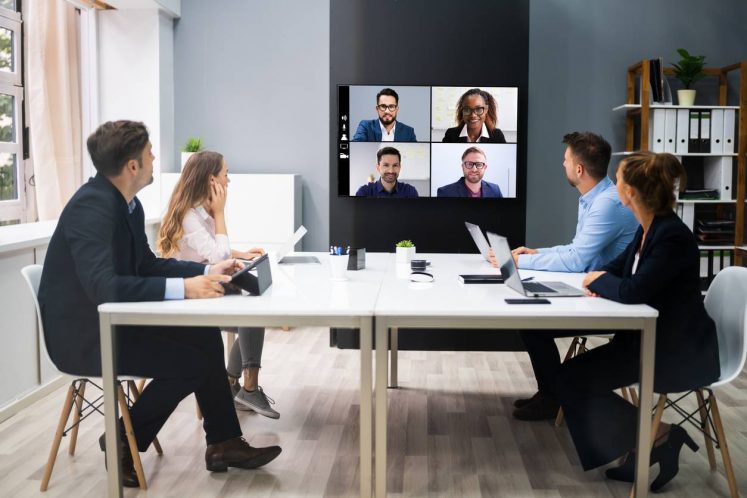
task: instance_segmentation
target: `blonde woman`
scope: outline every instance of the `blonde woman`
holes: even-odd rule
[[[229,181],[227,164],[220,153],[209,151],[201,151],[191,156],[185,165],[183,172],[173,191],[166,214],[159,230],[157,246],[162,256],[210,264],[228,258],[253,259],[264,254],[264,249],[254,247],[248,251],[231,250],[225,220],[225,206]],[[280,414],[270,406],[275,402],[265,394],[258,379],[264,340],[264,327],[238,327],[238,338],[230,353],[227,371],[237,408],[255,412],[270,418],[278,419]],[[238,383],[243,371],[243,387]]]

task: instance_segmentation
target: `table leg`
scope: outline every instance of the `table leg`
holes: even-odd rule
[[[394,327],[390,329],[390,379],[389,388],[398,388],[398,327]]]
[[[116,362],[116,344],[115,329],[111,324],[109,314],[100,314],[100,335],[102,370],[102,379],[104,394],[104,408],[105,428],[107,475],[107,493],[110,498],[115,497],[122,498],[123,494],[120,471],[120,456],[118,413],[116,374],[117,369]]]
[[[372,346],[373,320],[370,316],[362,319],[359,330],[360,336],[360,413],[359,417],[360,445],[360,498],[370,498],[372,494],[372,388]]]
[[[646,497],[648,492],[649,469],[652,419],[651,419],[653,391],[656,323],[656,319],[645,319],[643,328],[641,332],[640,369],[640,386],[639,411],[636,451],[636,466],[634,492],[637,498]]]
[[[387,327],[383,320],[375,319],[376,366],[375,371],[376,375],[375,394],[375,497],[380,498],[386,496],[387,470],[387,392],[388,368]]]

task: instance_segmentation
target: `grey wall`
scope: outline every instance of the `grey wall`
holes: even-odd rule
[[[575,230],[578,194],[565,180],[562,165],[564,147],[560,142],[566,132],[578,130],[591,130],[602,134],[611,142],[613,150],[622,150],[624,146],[624,114],[611,112],[613,107],[624,103],[626,88],[626,68],[642,58],[663,57],[667,66],[678,59],[676,48],[684,47],[691,53],[705,55],[708,66],[724,66],[747,58],[747,3],[743,0],[723,0],[708,2],[700,0],[630,0],[624,1],[574,0],[531,0],[530,9],[527,223],[527,244],[531,247],[568,243]],[[612,175],[617,162],[614,157],[609,171]],[[710,86],[706,80],[695,88]]]
[[[304,248],[322,250],[328,243],[329,198],[329,0],[214,1],[182,0],[182,18],[175,26],[175,140],[178,148],[190,135],[202,135],[207,146],[225,153],[232,171],[299,173],[304,179],[304,223],[309,230]],[[747,58],[747,3],[743,0],[628,0],[624,2],[591,0],[531,0],[530,13],[527,220],[527,243],[533,247],[567,242],[575,230],[578,195],[563,178],[561,136],[571,130],[593,130],[606,136],[617,151],[624,145],[624,116],[612,113],[611,108],[624,102],[626,67],[642,58],[662,56],[668,66],[676,58],[676,48],[685,47],[692,53],[707,55],[708,65],[721,66]]]
[[[309,231],[304,240],[304,249],[321,250],[328,245],[329,123],[329,0],[283,0],[259,1],[211,0],[181,0],[181,19],[176,22],[174,31],[175,115],[175,165],[178,151],[189,136],[201,136],[206,147],[224,153],[231,172],[252,173],[297,173],[303,177],[303,222]],[[252,213],[269,216],[273,213]]]

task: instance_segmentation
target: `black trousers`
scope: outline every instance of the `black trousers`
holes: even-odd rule
[[[565,413],[565,419],[584,470],[588,470],[608,463],[621,456],[635,447],[638,409],[613,391],[639,381],[640,347],[636,332],[618,332],[612,341],[566,361],[559,367],[555,389],[555,394]]]
[[[203,415],[203,423],[207,444],[214,444],[241,436],[241,429],[234,407],[223,359],[223,346],[219,329],[188,327],[128,327],[117,328],[118,370],[122,375],[140,376],[152,379],[130,411],[139,452],[145,451],[179,403],[189,394],[194,393]]]
[[[544,395],[557,400],[555,391],[556,377],[561,364],[560,355],[554,338],[573,337],[590,331],[570,330],[535,330],[533,331],[521,331],[520,335],[530,359],[533,368],[539,391]]]

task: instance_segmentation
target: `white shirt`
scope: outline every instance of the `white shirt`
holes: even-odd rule
[[[202,206],[191,209],[187,212],[182,223],[184,234],[177,244],[178,250],[173,256],[173,258],[201,263],[213,264],[222,261],[231,257],[231,252],[228,235],[215,233],[215,221]]]
[[[381,141],[384,142],[393,142],[394,140],[394,136],[396,128],[396,120],[395,122],[391,129],[391,132],[388,133],[383,125],[379,119],[378,123],[380,127],[382,135],[382,137]]]
[[[490,136],[487,128],[485,124],[483,122],[480,138],[484,137],[486,138],[490,138]],[[470,142],[470,139],[467,130],[467,125],[465,124],[462,128],[462,129],[459,136],[462,137],[467,137],[467,141]],[[479,137],[477,141],[478,143],[479,141]]]

